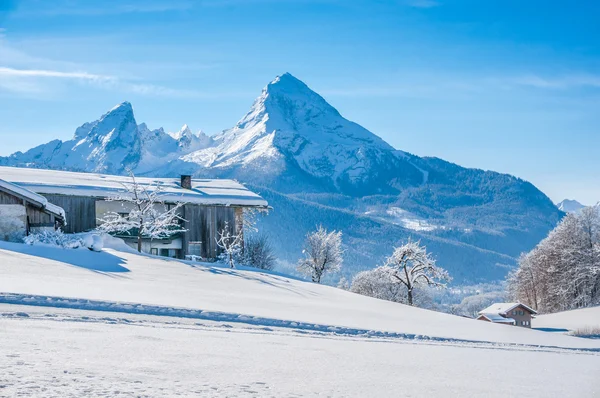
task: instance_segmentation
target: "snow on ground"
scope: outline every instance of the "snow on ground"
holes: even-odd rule
[[[492,347],[476,344],[446,343],[379,338],[360,338],[286,329],[174,318],[0,304],[0,396],[80,397],[85,396],[177,396],[280,397],[319,396],[342,397],[382,397],[391,396],[456,397],[473,396],[500,397],[520,395],[530,397],[592,397],[600,395],[600,354],[596,352],[566,351],[559,349]]]
[[[600,331],[600,306],[595,307],[586,308],[538,316],[532,321],[532,325],[536,328],[559,331],[572,331],[590,329]]]
[[[425,336],[429,338],[577,348],[600,349],[600,341],[595,341],[513,327],[509,327],[411,307],[361,296],[338,289],[297,280],[275,274],[225,268],[106,249],[99,253],[84,249],[74,250],[0,242],[0,302],[42,304],[61,306],[56,297],[95,300],[96,303],[81,304],[81,300],[65,300],[64,306],[75,308],[115,310],[126,312],[170,313],[180,316],[190,309],[189,316],[201,319],[223,319],[267,325],[283,325],[302,324],[304,329],[324,330],[329,326],[343,327],[348,334],[360,334],[371,331],[401,334],[412,338]],[[138,306],[129,306],[121,303],[135,303],[153,307],[148,310]]]
[[[286,397],[313,396],[349,397],[420,396],[435,397],[475,396],[498,397],[518,394],[533,397],[566,396],[591,397],[600,395],[600,341],[488,323],[377,300],[275,274],[166,259],[117,250],[114,238],[102,252],[0,242],[0,396],[78,397],[83,396],[171,396]]]

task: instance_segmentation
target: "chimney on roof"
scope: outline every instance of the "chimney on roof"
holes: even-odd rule
[[[185,189],[192,189],[192,182],[191,175],[181,175],[181,187]]]

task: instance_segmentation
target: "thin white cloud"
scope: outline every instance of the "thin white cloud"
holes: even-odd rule
[[[545,89],[569,89],[590,87],[591,88],[600,88],[600,75],[580,74],[573,74],[571,75],[567,75],[555,77],[543,77],[535,75],[527,75],[513,79],[514,83],[518,85],[527,86]]]
[[[24,69],[18,69],[6,67],[0,67],[0,76],[32,77],[43,77],[67,79],[75,79],[97,81],[112,81],[116,79],[115,77],[102,75],[92,74],[85,72],[67,72],[48,70]]]
[[[173,88],[147,83],[126,80],[115,76],[95,74],[81,71],[68,72],[52,70],[30,69],[20,69],[8,67],[0,67],[0,90],[28,95],[34,93],[46,93],[47,81],[72,81],[91,85],[98,88],[140,95],[173,98],[184,98],[207,99],[230,98],[246,97],[249,93],[231,92],[208,93],[196,90]]]

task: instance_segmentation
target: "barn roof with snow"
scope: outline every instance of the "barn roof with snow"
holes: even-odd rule
[[[131,177],[98,174],[27,168],[5,167],[0,167],[0,178],[12,184],[38,194],[56,194],[104,198],[116,195],[122,195],[125,191],[124,186],[131,183]],[[180,178],[158,178],[136,177],[137,183],[152,191],[157,186],[161,187],[161,200],[168,202],[181,202],[206,205],[267,207],[269,203],[260,196],[236,181],[224,179],[191,179],[191,189],[182,188]]]
[[[65,220],[65,212],[62,208],[51,203],[44,197],[30,190],[16,184],[0,179],[0,191],[5,192],[22,199],[28,203],[29,203],[48,213],[52,214],[63,221]]]
[[[480,311],[479,314],[497,314],[502,316],[506,316],[514,309],[518,307],[522,307],[528,311],[532,314],[537,314],[537,312],[531,308],[521,303],[495,303]]]
[[[494,313],[486,313],[480,312],[479,315],[480,319],[482,317],[491,322],[496,323],[503,323],[510,324],[514,325],[516,321],[514,319],[510,318],[506,318],[498,314]]]

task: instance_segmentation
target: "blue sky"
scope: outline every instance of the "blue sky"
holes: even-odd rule
[[[279,74],[289,71],[322,95],[346,117],[363,125],[397,148],[421,155],[436,156],[462,165],[510,173],[529,180],[557,201],[569,196],[590,205],[600,199],[600,2],[442,0],[353,1],[349,0],[148,0],[144,1],[0,0],[0,156],[57,138],[70,139],[76,127],[97,117],[124,99],[133,104],[138,122],[176,132],[185,122],[193,129],[214,133],[232,126],[247,110],[263,86]]]

